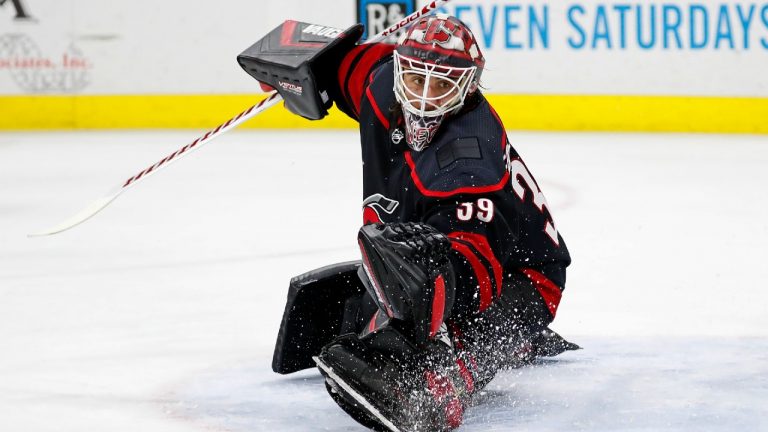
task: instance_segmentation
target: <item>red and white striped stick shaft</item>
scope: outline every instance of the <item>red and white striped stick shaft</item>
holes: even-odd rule
[[[159,161],[126,180],[126,181],[73,216],[59,224],[44,231],[27,235],[33,237],[50,235],[65,231],[86,221],[98,213],[125,191],[142,180],[180,158],[182,155],[189,154],[192,150],[199,149],[227,131],[236,127],[250,118],[276,104],[282,99],[275,91],[257,104],[251,107],[190,143],[175,151]]]
[[[430,2],[418,10],[407,16],[403,19],[380,33],[368,39],[365,43],[374,43],[382,41],[393,33],[411,24],[423,16],[428,14],[448,3],[449,0],[436,0]]]
[[[130,178],[123,184],[122,189],[127,188],[143,178],[156,171],[165,165],[175,160],[180,156],[189,151],[200,148],[222,134],[264,111],[277,103],[283,99],[275,92],[271,92],[268,97],[212,130],[188,144],[172,153],[161,160]]]
[[[105,195],[97,200],[81,211],[65,221],[47,230],[27,235],[33,237],[50,235],[65,231],[86,221],[102,210],[126,190],[184,155],[189,154],[192,150],[200,148],[214,139],[281,101],[282,97],[276,92],[272,92],[265,99],[200,137],[126,180],[121,186],[115,188]],[[434,0],[380,33],[369,38],[365,43],[373,43],[380,42],[388,36],[447,3],[450,0]]]

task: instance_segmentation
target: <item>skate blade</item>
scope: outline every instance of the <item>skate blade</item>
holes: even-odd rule
[[[375,417],[378,421],[392,432],[403,432],[387,418],[363,396],[359,393],[351,386],[336,374],[330,366],[326,364],[317,356],[312,356],[313,359],[318,367],[336,384],[352,397],[369,413]]]

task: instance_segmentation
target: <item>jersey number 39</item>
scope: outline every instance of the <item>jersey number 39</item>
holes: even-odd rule
[[[465,202],[458,205],[457,212],[457,218],[462,221],[469,221],[474,217],[483,222],[491,222],[494,214],[494,206],[492,201],[487,198],[481,198],[474,202]]]

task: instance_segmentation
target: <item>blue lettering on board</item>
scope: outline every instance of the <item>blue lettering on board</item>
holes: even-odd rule
[[[577,49],[582,49],[586,42],[586,35],[584,30],[574,18],[575,13],[577,12],[583,16],[586,13],[583,7],[579,5],[572,5],[568,10],[568,20],[571,25],[578,33],[580,39],[577,40],[571,37],[568,38],[568,43],[572,48]]]

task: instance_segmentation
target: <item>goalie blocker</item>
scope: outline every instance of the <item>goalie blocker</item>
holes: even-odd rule
[[[321,119],[327,115],[338,85],[335,76],[337,67],[344,55],[352,49],[361,37],[363,30],[362,24],[357,24],[345,30],[324,26],[288,20],[273,30],[266,36],[241,53],[237,58],[239,64],[245,71],[259,82],[275,89],[285,101],[285,107],[295,114],[311,120]]]

